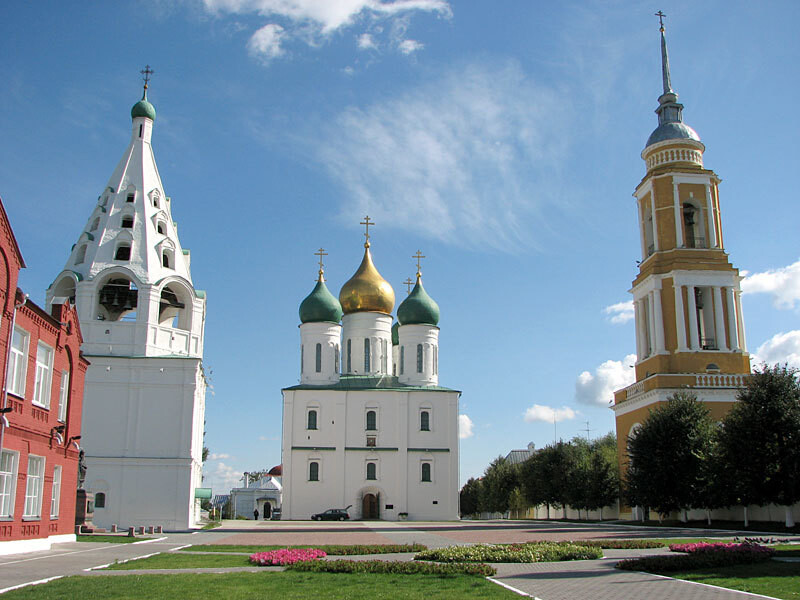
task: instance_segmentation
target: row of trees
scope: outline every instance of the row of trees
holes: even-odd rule
[[[673,394],[668,403],[652,411],[648,419],[628,439],[629,464],[625,484],[626,499],[630,505],[648,507],[662,514],[694,508],[710,510],[721,507],[774,504],[786,506],[786,527],[794,526],[791,506],[800,500],[800,385],[796,370],[781,365],[765,366],[753,373],[746,387],[738,394],[738,401],[720,423],[714,421],[705,406],[690,391]]]
[[[536,451],[523,463],[513,465],[500,456],[493,461],[480,479],[470,478],[461,491],[461,514],[466,515],[487,512],[521,511],[530,506],[546,505],[558,508],[569,506],[580,511],[598,510],[617,501],[619,488],[616,446],[616,438],[612,432],[593,441],[575,437],[571,442],[559,442]]]

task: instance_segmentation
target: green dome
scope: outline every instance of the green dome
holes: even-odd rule
[[[133,106],[131,110],[131,118],[145,117],[154,121],[156,117],[156,112],[154,106],[148,101],[145,93],[142,99]]]
[[[393,345],[399,345],[399,322],[395,320],[395,322],[391,329],[391,336]]]
[[[301,303],[299,309],[299,315],[302,323],[315,322],[329,322],[338,323],[341,319],[343,314],[341,305],[328,289],[323,280],[319,280],[313,290]]]
[[[439,321],[440,313],[438,305],[427,293],[423,287],[420,274],[418,274],[416,284],[414,288],[404,301],[400,305],[397,310],[397,318],[401,325],[418,324],[423,324],[437,326]]]

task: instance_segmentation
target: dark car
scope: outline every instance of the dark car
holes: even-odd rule
[[[329,509],[321,513],[313,514],[311,517],[312,520],[320,521],[321,520],[339,520],[337,521],[349,520],[349,515],[346,509]]]

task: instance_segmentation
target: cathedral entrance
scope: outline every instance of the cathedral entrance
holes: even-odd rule
[[[362,519],[379,519],[379,508],[378,497],[376,494],[368,493],[363,496],[362,505]]]
[[[267,520],[271,518],[272,508],[270,503],[269,502],[265,502],[263,508],[263,520]]]

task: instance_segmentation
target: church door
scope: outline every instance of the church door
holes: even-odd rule
[[[377,519],[379,515],[378,499],[376,495],[370,493],[365,495],[364,494],[362,506],[362,519]]]
[[[269,502],[265,502],[264,504],[263,511],[263,516],[264,520],[267,520],[271,518],[271,514],[272,510],[271,506]]]

